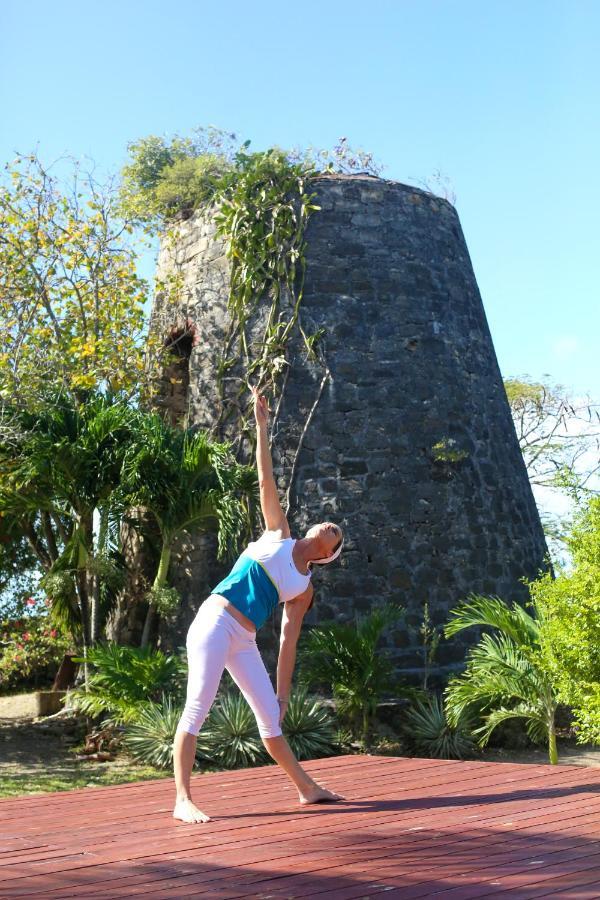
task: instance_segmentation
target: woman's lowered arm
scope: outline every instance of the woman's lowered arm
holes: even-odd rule
[[[296,648],[304,617],[311,605],[314,593],[314,587],[310,583],[306,590],[300,595],[284,604],[281,627],[280,646],[277,667],[277,697],[280,703],[280,722],[284,718],[290,693],[293,673],[296,659]]]
[[[267,529],[271,531],[281,530],[282,537],[290,537],[290,529],[281,505],[273,474],[272,462],[267,433],[268,413],[268,405],[266,399],[258,393],[257,389],[252,386],[257,433],[257,441],[256,458],[259,483],[261,508]]]

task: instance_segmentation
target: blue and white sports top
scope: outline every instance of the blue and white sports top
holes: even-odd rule
[[[278,602],[284,602],[294,598],[305,591],[311,579],[311,572],[304,576],[296,567],[292,555],[295,539],[289,538],[280,539],[273,536],[278,532],[265,531],[259,540],[250,543],[237,560],[229,574],[211,592],[223,596],[260,628],[276,607]]]

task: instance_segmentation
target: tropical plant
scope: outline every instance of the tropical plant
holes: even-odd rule
[[[183,704],[172,696],[163,692],[159,702],[147,702],[140,706],[136,718],[125,726],[123,737],[123,745],[136,760],[150,764],[158,768],[172,769],[173,761],[173,744],[178,723],[182,714]]]
[[[331,714],[318,698],[308,697],[308,690],[306,686],[299,686],[291,693],[286,715],[282,724],[282,729],[291,748],[298,759],[309,759],[331,755],[337,752],[338,748],[339,737],[335,722]]]
[[[543,625],[540,609],[533,604],[534,616],[515,602],[510,606],[499,598],[471,595],[451,611],[452,620],[445,626],[445,636],[449,637],[467,628],[481,626],[493,629],[494,634],[484,633],[477,645],[468,651],[466,671],[462,674],[450,680],[445,693],[447,716],[450,723],[457,726],[462,714],[468,711],[478,712],[482,716],[483,724],[472,731],[478,736],[480,745],[484,746],[497,726],[508,719],[521,718],[525,720],[528,734],[533,741],[547,740],[549,761],[554,764],[558,762],[555,725],[557,699],[552,677],[540,661],[540,635]]]
[[[163,692],[181,695],[185,681],[187,668],[181,656],[164,654],[161,650],[121,646],[112,642],[99,643],[87,651],[86,658],[93,671],[88,680],[87,687],[83,685],[69,691],[69,705],[90,716],[105,714],[107,723],[122,724],[136,722],[148,704],[158,699]],[[84,662],[84,657],[76,657],[74,662]]]
[[[101,624],[122,580],[123,563],[116,548],[109,542],[111,507],[119,484],[123,456],[131,431],[132,408],[116,395],[80,391],[79,402],[68,393],[48,394],[46,404],[31,410],[13,406],[4,408],[0,421],[0,511],[12,521],[14,534],[24,534],[35,553],[44,574],[42,585],[52,601],[51,616],[55,625],[71,633],[86,648],[99,638]],[[100,529],[94,534],[94,512],[99,512]]]
[[[458,716],[454,723],[449,722],[442,697],[435,694],[421,700],[416,700],[413,705],[406,710],[402,730],[403,734],[416,752],[427,757],[447,759],[463,759],[473,753],[474,741],[470,733],[473,721],[465,712]]]
[[[301,637],[298,649],[299,661],[299,680],[304,686],[322,685],[332,691],[341,715],[349,719],[355,734],[366,744],[378,703],[385,694],[394,691],[411,692],[407,686],[401,684],[395,676],[393,662],[379,643],[386,628],[395,625],[403,613],[402,608],[391,602],[374,609],[364,616],[355,615],[355,621],[347,623],[324,623]]]
[[[139,418],[139,431],[126,449],[123,466],[121,492],[130,504],[143,507],[150,512],[157,524],[161,541],[158,569],[148,598],[149,606],[142,637],[142,646],[147,646],[155,612],[169,613],[178,605],[179,597],[175,591],[166,589],[166,581],[174,542],[185,530],[217,531],[219,558],[233,558],[242,540],[249,537],[254,518],[257,493],[257,477],[254,467],[237,465],[231,457],[229,445],[212,441],[205,431],[174,428],[157,415],[147,414]]]
[[[600,743],[600,658],[598,650],[600,646],[600,498],[593,498],[577,513],[566,542],[573,560],[572,570],[560,570],[554,580],[548,573],[529,583],[529,589],[544,618],[544,627],[540,636],[540,662],[549,672],[560,700],[572,707],[578,741]]]
[[[217,764],[226,768],[234,768],[252,766],[271,761],[261,740],[254,715],[242,694],[237,691],[226,690],[218,696],[201,731],[200,745],[202,754],[207,756]]]
[[[48,397],[48,404],[31,412],[17,407],[5,409],[0,421],[0,509],[14,539],[25,536],[44,573],[41,584],[52,601],[51,615],[55,626],[71,633],[84,651],[97,641],[125,579],[125,561],[120,551],[120,524],[132,506],[145,504],[158,524],[162,545],[142,642],[147,645],[154,611],[169,612],[178,601],[178,595],[165,583],[173,542],[187,528],[218,532],[219,557],[233,555],[253,522],[256,488],[256,471],[233,462],[227,446],[210,440],[205,433],[175,428],[154,414],[141,412],[120,396],[89,391],[76,403],[68,393]]]

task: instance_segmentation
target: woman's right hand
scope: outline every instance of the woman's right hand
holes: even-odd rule
[[[256,422],[258,426],[266,426],[268,422],[269,410],[268,404],[266,398],[258,392],[257,387],[251,386],[254,402],[254,411]]]

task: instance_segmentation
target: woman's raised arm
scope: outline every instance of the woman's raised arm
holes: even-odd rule
[[[252,386],[257,433],[257,445],[256,454],[261,508],[267,529],[271,531],[280,530],[283,538],[290,537],[290,529],[281,505],[273,474],[272,463],[267,431],[268,419],[268,405],[265,397],[259,394],[256,388]]]

